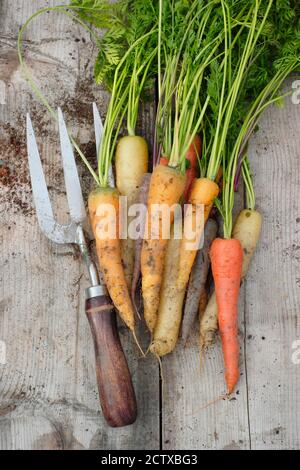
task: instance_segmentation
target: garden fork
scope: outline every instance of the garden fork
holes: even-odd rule
[[[32,189],[38,221],[42,232],[52,241],[59,244],[77,244],[88,271],[91,285],[86,291],[86,313],[91,329],[94,343],[96,360],[96,372],[100,401],[103,413],[109,425],[113,427],[119,427],[129,425],[135,421],[137,412],[135,395],[128,366],[120,341],[117,329],[115,311],[106,289],[101,272],[99,277],[96,267],[89,253],[83,226],[88,222],[72,146],[61,110],[58,108],[58,121],[62,159],[67,198],[70,214],[70,223],[66,225],[58,224],[54,217],[30,116],[27,113],[27,146]],[[99,148],[103,129],[100,115],[95,104],[93,104],[94,121],[97,153]],[[110,176],[110,184],[113,185],[113,175],[111,169]]]

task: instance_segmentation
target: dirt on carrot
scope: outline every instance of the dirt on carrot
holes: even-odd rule
[[[134,331],[135,320],[134,319],[134,311],[127,286],[121,256],[121,249],[118,231],[119,203],[119,194],[117,190],[110,188],[97,188],[89,194],[89,211],[91,223],[96,242],[96,248],[100,266],[111,298],[119,312],[121,317],[130,330]],[[113,210],[108,215],[108,210]]]
[[[203,292],[206,292],[205,283],[206,285],[207,276],[210,265],[210,259],[208,253],[212,242],[216,236],[218,227],[216,221],[210,218],[205,225],[204,234],[204,243],[198,252],[194,263],[189,281],[186,298],[182,326],[182,339],[185,344],[198,313],[199,303]]]
[[[141,257],[142,287],[142,292],[144,304],[144,315],[146,323],[151,333],[154,331],[157,318],[157,313],[159,305],[159,298],[163,272],[165,253],[168,239],[163,236],[163,219],[162,214],[158,214],[158,224],[153,224],[156,217],[156,213],[157,205],[161,206],[164,205],[169,208],[179,201],[185,186],[185,176],[174,169],[163,165],[157,165],[151,175],[148,199],[148,216],[146,226],[147,231],[143,243]],[[154,233],[154,226],[157,225],[157,233]]]
[[[192,234],[185,231],[181,242],[180,255],[179,275],[177,284],[179,289],[185,289],[187,285],[192,268],[198,249],[202,233],[210,212],[212,203],[219,193],[219,187],[215,182],[206,178],[201,178],[194,180],[189,199],[189,203],[191,204],[192,210],[186,211],[184,219],[184,227],[192,227]],[[203,223],[197,223],[197,211],[201,205],[203,208]]]
[[[149,173],[145,173],[142,179],[140,187],[138,201],[140,205],[144,208],[141,219],[141,224],[139,228],[140,231],[139,236],[135,241],[134,251],[135,253],[134,259],[133,280],[132,278],[131,295],[132,301],[135,302],[135,296],[138,283],[140,277],[141,269],[141,253],[143,241],[146,220],[147,206],[148,196],[151,174]]]

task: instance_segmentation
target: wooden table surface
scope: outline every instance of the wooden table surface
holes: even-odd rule
[[[30,111],[36,131],[56,215],[62,221],[66,220],[67,211],[56,128],[45,110],[35,99],[20,72],[16,50],[16,40],[19,27],[36,9],[62,3],[55,0],[0,0],[0,238],[0,344],[6,346],[6,364],[0,364],[0,449],[290,449],[300,449],[300,354],[296,353],[300,346],[300,302],[300,106],[288,96],[284,107],[271,107],[261,120],[259,132],[252,139],[249,152],[253,168],[258,207],[264,218],[261,240],[240,295],[239,324],[241,378],[236,391],[231,398],[206,406],[224,392],[222,355],[219,342],[205,357],[204,366],[201,371],[196,335],[185,349],[179,344],[175,352],[163,360],[163,386],[160,381],[158,364],[151,356],[142,359],[124,327],[120,325],[120,333],[130,366],[137,395],[139,415],[135,425],[121,429],[109,429],[105,423],[99,407],[94,368],[94,355],[90,331],[84,312],[84,290],[88,285],[87,275],[75,249],[58,247],[48,242],[37,225],[29,182],[25,141],[25,113]],[[46,13],[31,24],[24,37],[26,61],[35,79],[53,106],[61,106],[74,135],[94,164],[95,158],[91,102],[95,100],[105,115],[108,95],[93,84],[92,69],[96,51],[87,33],[61,13]],[[153,111],[149,105],[142,110],[140,130],[151,142]],[[85,194],[92,185],[91,177],[79,163]],[[290,77],[285,86],[289,90],[297,77]],[[146,345],[147,339],[145,328],[141,326],[140,333]],[[243,205],[243,190],[238,197],[238,204]]]

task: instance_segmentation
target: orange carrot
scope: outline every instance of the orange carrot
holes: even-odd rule
[[[239,355],[238,330],[237,317],[238,313],[237,309],[242,270],[243,254],[241,243],[235,239],[224,239],[216,238],[212,244],[210,252],[213,277],[214,279],[218,310],[218,320],[221,337],[224,361],[225,369],[225,377],[228,394],[232,393],[239,377],[238,359]]]
[[[163,156],[159,158],[161,159],[160,160],[159,163],[164,166],[168,166],[169,161],[167,157]]]
[[[159,296],[162,280],[165,253],[168,239],[163,237],[162,228],[163,218],[161,213],[159,216],[158,233],[153,237],[154,204],[164,205],[169,208],[179,201],[184,189],[186,180],[184,175],[173,168],[159,164],[155,168],[151,176],[148,199],[148,214],[145,237],[143,243],[141,257],[142,287],[142,292],[144,304],[144,316],[147,326],[152,334],[156,323],[159,303]],[[170,221],[172,223],[172,216]]]
[[[186,155],[186,159],[190,162],[190,168],[198,169],[198,159],[201,155],[202,143],[200,136],[196,134],[191,144],[190,145]]]
[[[198,247],[191,249],[191,244],[196,245],[196,241],[200,239],[204,228],[204,225],[208,217],[214,200],[217,196],[219,191],[218,185],[213,181],[207,178],[201,178],[194,180],[188,203],[192,205],[192,210],[187,210],[185,214],[184,221],[185,227],[192,227],[194,233],[192,239],[190,239],[186,229],[181,242],[180,253],[179,274],[178,279],[178,288],[185,289],[187,285],[192,267],[198,250]],[[199,205],[203,205],[204,213],[204,217],[203,224],[199,224],[196,227],[196,220],[197,208]]]
[[[202,146],[202,142],[200,136],[196,135],[193,140],[193,141],[190,145],[186,155],[186,160],[190,161],[189,162],[189,166],[186,171],[186,185],[183,197],[183,201],[186,202],[188,201],[190,193],[194,179],[199,176],[199,169],[198,158],[200,157]]]
[[[250,263],[259,240],[262,222],[262,217],[260,213],[253,209],[244,209],[239,213],[232,231],[232,237],[239,240],[243,249],[243,257],[242,278],[244,278],[249,268]],[[214,342],[216,332],[218,329],[218,312],[215,292],[213,292],[210,298],[206,309],[200,321],[200,328],[201,346],[206,347],[212,345]]]
[[[222,166],[220,166],[216,177],[215,180],[219,187],[219,195],[222,191],[223,181],[223,170]],[[209,214],[210,213],[212,213],[212,216],[216,216],[214,215],[218,212],[216,207],[213,207],[213,202],[208,209]]]
[[[134,332],[134,309],[129,294],[121,258],[121,250],[118,227],[119,213],[119,194],[117,190],[112,188],[97,188],[90,193],[88,202],[91,224],[96,242],[96,246],[99,262],[105,281],[108,290],[112,300],[119,312],[121,317],[130,330]],[[114,211],[108,214],[109,207]]]
[[[201,153],[202,143],[200,136],[196,135],[193,140],[193,141],[190,145],[185,158],[189,161],[189,166],[186,171],[186,184],[185,189],[183,194],[183,198],[184,202],[188,201],[189,196],[194,179],[199,176],[199,172],[198,159]],[[169,161],[165,155],[160,158],[160,164],[164,165],[164,166],[168,165]]]
[[[186,185],[183,196],[183,200],[185,203],[188,202],[189,197],[192,186],[194,181],[197,177],[198,176],[198,172],[195,168],[191,167],[186,170],[186,179],[187,177]]]
[[[220,191],[222,191],[223,179],[222,181],[223,174],[223,170],[222,166],[220,166],[216,177],[215,180],[215,182],[219,185]]]
[[[187,203],[188,199],[192,185],[193,181],[198,177],[198,171],[195,167],[191,166],[186,170],[186,183],[183,195],[183,201]],[[166,157],[161,157],[160,160],[160,164],[164,166],[167,166],[169,161]]]

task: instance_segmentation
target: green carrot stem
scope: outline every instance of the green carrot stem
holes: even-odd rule
[[[253,185],[252,175],[251,175],[249,162],[247,156],[243,159],[242,168],[242,174],[246,189],[246,200],[247,208],[253,210],[254,210],[255,206],[255,195]]]

